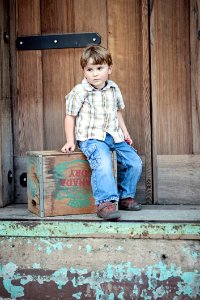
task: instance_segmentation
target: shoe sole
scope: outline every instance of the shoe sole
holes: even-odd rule
[[[142,207],[138,208],[139,209],[135,208],[121,207],[119,205],[118,209],[120,210],[131,211],[139,211],[143,208]]]
[[[109,220],[118,219],[122,216],[121,215],[119,212],[115,212],[109,215],[110,216],[104,217],[102,216],[97,214],[98,217],[104,219],[105,220]]]

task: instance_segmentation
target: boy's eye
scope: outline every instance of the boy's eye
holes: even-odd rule
[[[102,70],[102,67],[98,67],[98,70]]]
[[[89,72],[93,70],[90,68],[88,68],[87,71],[89,71]]]

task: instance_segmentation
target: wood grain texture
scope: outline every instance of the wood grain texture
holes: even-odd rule
[[[151,82],[151,126],[152,130],[151,134],[152,144],[152,164],[153,184],[153,202],[154,204],[158,203],[158,191],[157,158],[157,97],[158,83],[156,79],[157,70],[156,57],[154,54],[155,40],[155,21],[153,5],[153,0],[151,0],[149,4],[149,11],[150,29],[149,27],[150,33],[150,46],[149,44],[150,50],[150,56],[151,74],[150,78]]]
[[[125,102],[126,107],[124,113],[124,118],[131,136],[134,142],[134,146],[140,154],[145,154],[144,139],[143,98],[142,51],[142,14],[141,1],[133,1],[129,0],[125,1],[119,0],[120,1],[110,0],[108,2],[108,30],[109,34],[108,41],[108,45],[113,57],[113,70],[111,78],[118,84],[122,92]]]
[[[75,50],[71,49],[52,49],[42,51],[43,73],[44,121],[44,149],[61,149],[62,145],[66,142],[65,137],[64,128],[65,106],[65,95],[70,91],[74,84],[73,54]],[[67,0],[55,1],[43,0],[41,3],[41,30],[43,34],[62,33],[74,32],[73,17],[73,1],[65,1]]]
[[[189,46],[189,0],[160,0],[152,2],[153,15],[151,18],[151,42],[152,68],[153,75],[152,78],[152,96],[156,99],[152,99],[153,105],[156,103],[156,110],[154,113],[154,119],[156,131],[157,154],[187,154],[192,153],[192,139],[191,116],[190,91],[190,59],[189,55],[190,51]]]
[[[123,113],[126,124],[132,138],[134,146],[138,151],[139,155],[143,156],[145,163],[140,183],[139,182],[137,196],[139,201],[143,201],[152,202],[152,186],[151,163],[151,140],[150,117],[150,111],[149,68],[148,29],[148,11],[147,2],[137,1],[118,1],[108,0],[108,30],[109,34],[108,39],[108,45],[113,57],[113,72],[111,77],[119,86],[122,92],[125,102],[126,107]],[[115,25],[120,23],[120,27]]]
[[[194,204],[199,205],[200,203],[200,155],[158,155],[158,192],[159,204]]]
[[[14,118],[14,147],[15,155],[24,155],[27,150],[33,149],[35,150],[43,148],[43,101],[42,78],[42,72],[41,51],[19,51],[17,54],[17,96],[16,100],[13,104]],[[29,0],[31,1],[18,0],[16,3],[16,25],[17,35],[23,35],[40,34],[40,0]]]
[[[9,52],[9,43],[5,43],[3,37],[6,32],[9,36],[9,5],[8,1],[0,1],[0,34],[1,38],[0,43],[0,47],[1,51],[0,56],[0,207],[6,206],[12,202],[13,198],[13,182],[11,183],[8,182],[8,172],[11,171],[13,175],[13,151],[12,138],[11,111],[11,105],[10,82],[10,78],[9,67],[10,63]]]
[[[101,37],[101,45],[107,47],[108,30],[107,27],[107,17],[108,19],[106,0],[86,0],[88,1],[82,0],[74,0],[74,14],[75,32],[97,32]],[[83,73],[80,64],[80,57],[83,49],[75,49],[74,65],[75,71],[75,85],[81,82],[83,78]]]
[[[143,76],[143,99],[144,103],[143,108],[144,130],[144,135],[145,157],[145,195],[146,203],[152,204],[152,192],[153,188],[152,175],[152,160],[151,137],[151,107],[150,84],[150,59],[149,61],[150,56],[149,49],[150,49],[149,44],[149,23],[148,4],[148,0],[143,0],[142,3],[142,64],[143,68],[142,72]]]
[[[192,113],[192,117],[191,115],[192,123],[193,145],[193,154],[200,154],[200,42],[197,35],[200,28],[200,0],[191,0],[190,3],[190,44],[191,66],[191,91]]]

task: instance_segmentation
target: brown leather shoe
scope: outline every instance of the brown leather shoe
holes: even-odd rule
[[[102,204],[97,207],[97,216],[106,220],[108,220],[119,219],[121,216],[120,212],[116,210],[116,204],[111,202],[106,202]]]
[[[141,204],[137,203],[134,199],[135,198],[124,198],[126,199],[121,199],[119,200],[118,209],[120,210],[133,211],[137,211],[141,210],[142,207]]]

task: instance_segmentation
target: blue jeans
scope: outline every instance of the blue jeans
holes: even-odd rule
[[[142,162],[140,158],[134,149],[124,141],[119,143],[115,143],[111,135],[107,133],[105,141],[95,139],[91,139],[84,141],[79,141],[78,144],[80,149],[86,156],[92,170],[91,182],[93,194],[97,205],[107,201],[116,201],[129,197],[134,197],[136,192],[136,187],[141,175],[142,169]],[[114,178],[111,157],[110,150],[116,150],[117,161],[120,166],[118,173],[118,179],[117,186]]]

